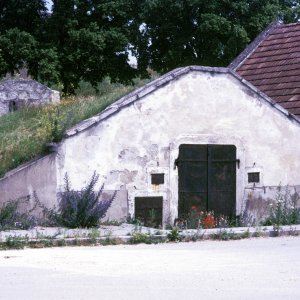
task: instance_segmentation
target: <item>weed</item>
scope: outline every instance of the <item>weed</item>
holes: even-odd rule
[[[235,233],[231,230],[229,231],[224,228],[220,228],[217,233],[215,233],[210,237],[214,240],[220,240],[225,241],[232,240],[241,239],[241,236]],[[248,237],[248,234],[247,235]]]
[[[66,246],[66,242],[65,239],[59,239],[56,241],[56,245],[60,247]]]
[[[119,226],[123,224],[124,222],[125,221],[112,220],[106,219],[108,220],[101,221],[100,220],[99,225],[110,226]]]
[[[27,237],[29,236],[21,237],[9,235],[6,239],[4,243],[2,243],[2,247],[5,249],[24,249],[24,247],[28,245],[29,238]]]
[[[15,200],[11,200],[3,204],[1,208],[0,209],[0,230],[17,229],[27,229],[31,228],[35,226],[37,222],[36,218],[29,214],[33,211],[31,210],[27,213],[20,213],[19,210],[20,204],[24,202],[28,202],[29,199],[27,197],[23,197]]]
[[[116,195],[116,191],[110,199],[99,201],[103,191],[104,184],[98,192],[94,192],[94,188],[98,180],[99,176],[95,172],[87,185],[80,191],[76,191],[71,188],[70,181],[66,173],[65,178],[65,189],[60,198],[58,212],[51,210],[46,211],[46,215],[59,225],[71,228],[81,228],[79,227],[88,228],[95,227],[99,224],[99,220],[104,217]]]
[[[242,239],[250,238],[250,233],[249,228],[238,236]]]
[[[170,232],[167,236],[169,242],[170,241],[177,242],[181,240],[181,237],[179,232],[179,228],[177,227],[173,227]]]
[[[100,237],[100,232],[98,228],[91,228],[88,234],[88,236],[94,244],[95,243],[96,243],[98,238]]]
[[[204,231],[200,228],[196,231],[197,232],[191,235],[185,235],[183,236],[183,240],[184,242],[188,242],[192,241],[195,242],[201,240],[205,239],[204,238],[205,231]]]
[[[107,236],[104,240],[100,241],[100,244],[104,246],[111,245],[117,245],[121,243],[121,242],[122,241],[117,238],[111,236]]]
[[[149,244],[151,243],[150,236],[147,234],[139,232],[134,232],[129,242],[132,244],[136,244],[143,243]]]
[[[256,226],[255,231],[252,235],[254,237],[259,237],[263,236],[263,233],[261,227],[257,227]]]
[[[134,89],[150,81],[148,80],[136,80],[134,86],[127,86],[105,82],[102,88],[99,84],[99,94],[94,93],[88,97],[78,96],[75,98],[65,98],[56,106],[60,114],[55,113],[56,108],[42,107],[30,107],[18,110],[12,114],[8,114],[0,117],[0,177],[10,170],[25,162],[30,160],[39,155],[44,154],[47,150],[46,144],[55,140],[60,140],[63,135],[65,130],[85,119],[93,116],[102,111],[109,105],[122,96],[130,92]],[[52,111],[52,120],[49,120],[49,111]]]
[[[269,217],[262,223],[265,225],[272,225],[275,232],[279,233],[282,225],[286,225],[297,224],[300,222],[300,215],[299,202],[300,198],[297,192],[291,194],[289,186],[287,186],[283,189],[280,184],[277,189],[276,195],[274,200],[270,204],[270,210]]]
[[[70,125],[68,125],[72,123],[71,119],[74,114],[71,110],[67,112],[60,109],[59,106],[52,106],[48,108],[48,115],[43,115],[41,122],[43,123],[43,127],[47,130],[50,142],[52,142],[56,143],[61,141],[66,130]]]

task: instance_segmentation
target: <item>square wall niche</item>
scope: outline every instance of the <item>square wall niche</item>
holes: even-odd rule
[[[157,192],[166,191],[167,188],[169,184],[169,168],[163,167],[149,167],[151,168],[147,168],[147,179],[148,191],[151,192]]]
[[[135,219],[137,219],[143,222],[144,226],[150,227],[154,227],[158,228],[158,227],[162,226],[163,204],[163,197],[158,197],[147,196],[143,197],[135,197],[134,202],[135,200]]]
[[[154,185],[159,185],[164,184],[164,180],[165,174],[163,173],[154,173],[152,174],[151,175],[151,184]]]
[[[262,169],[263,168],[254,166],[255,167],[246,167],[246,186],[249,188],[261,187],[263,186],[262,175],[263,177],[262,170]]]

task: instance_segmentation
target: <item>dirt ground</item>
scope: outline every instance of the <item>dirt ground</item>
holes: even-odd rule
[[[282,237],[278,238],[257,238],[235,241],[202,241],[198,242],[150,245],[130,245],[33,249],[0,251],[0,299],[10,300],[19,299],[41,300],[48,299],[128,299],[132,300],[139,299],[251,299],[300,299],[300,237]]]

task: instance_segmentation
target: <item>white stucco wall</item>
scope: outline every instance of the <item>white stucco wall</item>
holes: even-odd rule
[[[62,188],[64,174],[67,172],[74,187],[81,188],[90,178],[94,171],[100,174],[101,182],[105,182],[105,189],[128,190],[129,214],[134,212],[134,197],[148,195],[164,196],[164,221],[175,218],[177,214],[178,188],[178,171],[174,167],[174,161],[178,155],[178,148],[181,143],[202,144],[234,144],[237,148],[237,157],[240,161],[240,166],[237,170],[237,210],[239,214],[243,200],[248,194],[247,171],[261,171],[261,181],[257,190],[261,194],[266,193],[266,187],[280,184],[299,185],[300,158],[300,125],[294,120],[290,120],[236,78],[229,73],[201,72],[195,71],[173,80],[165,86],[158,89],[96,125],[65,140],[60,147],[57,157],[58,179],[58,189]],[[150,185],[150,172],[165,172],[166,183],[158,188]]]
[[[24,211],[30,211],[36,204],[33,195],[35,191],[39,200],[45,206],[49,208],[57,205],[56,192],[56,170],[55,155],[52,154],[30,162],[21,166],[20,167],[9,172],[2,178],[0,178],[0,207],[6,202],[10,200],[15,200],[21,198],[27,198],[30,200],[23,206]],[[34,213],[38,213],[41,211],[37,209]]]

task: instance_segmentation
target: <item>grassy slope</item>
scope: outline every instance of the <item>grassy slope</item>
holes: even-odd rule
[[[113,102],[134,89],[146,83],[146,81],[137,80],[134,86],[125,86],[118,84],[110,84],[106,82],[100,86],[100,94],[87,96],[88,92],[83,89],[80,95],[74,98],[63,99],[60,104],[55,106],[42,107],[38,108],[28,108],[0,117],[0,178],[8,171],[37,156],[46,153],[46,143],[51,141],[53,135],[51,131],[53,127],[53,119],[58,119],[59,128],[62,124],[67,123],[66,128],[69,128],[77,123],[94,115],[100,112]],[[59,109],[59,115],[56,113]]]

